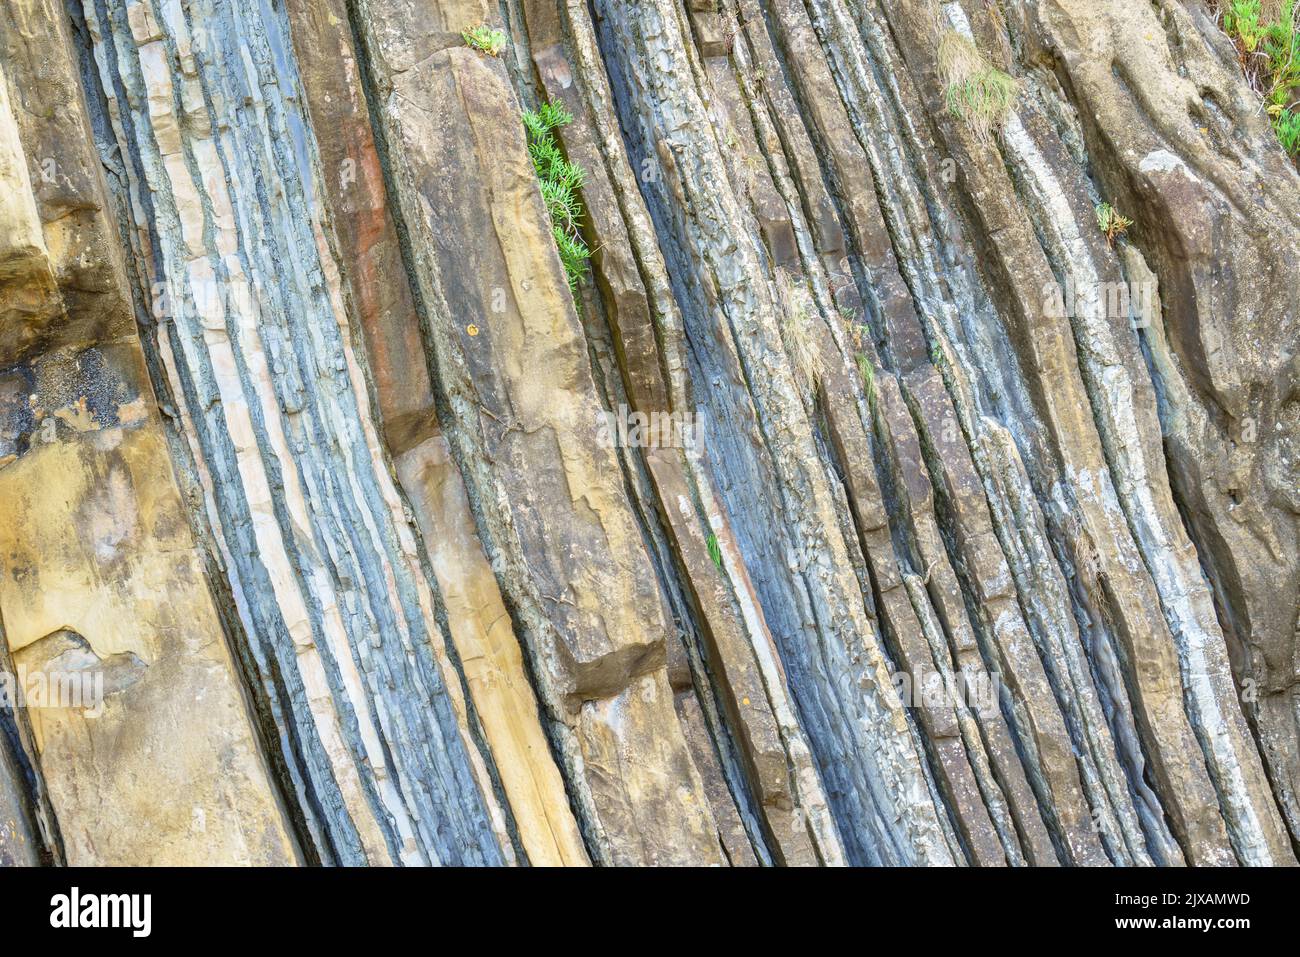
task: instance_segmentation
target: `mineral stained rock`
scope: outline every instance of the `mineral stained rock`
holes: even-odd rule
[[[657,865],[1292,865],[1300,842],[1300,175],[1271,128],[1213,3],[1185,0],[6,0],[0,27],[0,864]],[[523,119],[548,105],[563,112],[553,135],[565,181],[542,180]],[[576,235],[591,255],[580,271],[556,247]]]

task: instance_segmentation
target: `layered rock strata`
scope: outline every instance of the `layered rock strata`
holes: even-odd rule
[[[1300,494],[1300,174],[1283,153],[1205,3],[960,0],[11,0],[0,13],[0,666],[28,695],[0,700],[0,862],[444,865],[1293,865],[1300,831],[1297,627]],[[546,103],[566,110],[557,145],[585,173],[576,193],[591,267],[571,290],[521,120]],[[1011,105],[984,123],[952,96],[953,49],[1008,78]],[[1098,228],[1102,203],[1131,219],[1124,236]]]

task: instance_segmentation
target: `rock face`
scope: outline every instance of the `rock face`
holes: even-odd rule
[[[452,865],[1293,865],[1300,836],[1300,352],[1300,177],[1269,129],[1211,12],[1200,0],[961,0],[9,0],[0,11],[0,767],[0,863]],[[577,194],[591,269],[570,289],[521,117],[548,102],[567,110],[558,145],[585,173]],[[953,49],[1011,85],[1011,105],[980,122],[953,93]],[[1102,203],[1130,217],[1127,233],[1098,228]]]

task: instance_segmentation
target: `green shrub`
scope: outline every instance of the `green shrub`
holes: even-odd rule
[[[1239,39],[1248,52],[1253,52],[1257,47],[1260,29],[1259,18],[1261,13],[1259,0],[1231,0],[1223,13],[1225,31]]]
[[[540,182],[541,192],[552,222],[552,232],[570,288],[575,294],[581,281],[586,275],[591,252],[581,234],[581,221],[583,210],[578,194],[585,182],[585,170],[565,159],[554,136],[555,130],[572,122],[573,118],[561,105],[546,103],[536,111],[524,111],[523,120],[527,133],[529,153]]]
[[[1279,139],[1287,153],[1295,156],[1300,155],[1300,113],[1285,110],[1274,119],[1274,127]]]
[[[1272,0],[1265,4],[1258,0],[1220,0],[1223,29],[1236,43],[1243,70],[1252,88],[1263,97],[1274,129],[1286,152],[1300,159],[1300,122],[1297,117],[1300,106],[1300,7],[1295,0]]]

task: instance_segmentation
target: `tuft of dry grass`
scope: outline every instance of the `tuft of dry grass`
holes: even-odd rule
[[[814,339],[816,332],[813,323],[820,321],[810,294],[796,283],[791,283],[788,288],[790,305],[780,311],[782,332],[792,359],[794,369],[805,388],[812,389],[820,379],[822,372],[820,352]]]
[[[952,115],[961,119],[970,127],[981,142],[989,143],[1005,121],[1019,93],[1020,85],[1013,77],[991,65],[972,42],[955,31],[947,31],[941,39],[938,52],[939,74],[945,88],[946,105]]]

